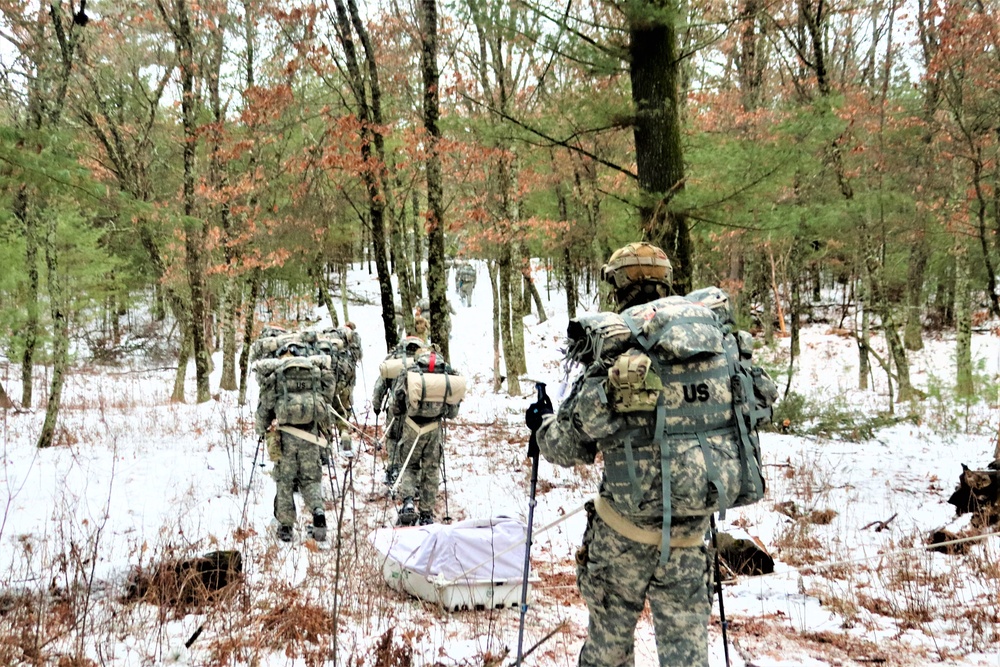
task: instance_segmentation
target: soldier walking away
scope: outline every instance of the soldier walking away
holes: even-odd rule
[[[472,296],[476,282],[476,272],[474,267],[468,263],[464,263],[456,270],[456,290],[459,294],[463,305],[467,307],[472,307]]]
[[[322,475],[322,460],[331,430],[332,407],[337,395],[336,375],[332,369],[330,355],[315,354],[314,345],[304,340],[286,342],[277,351],[277,358],[259,360],[254,367],[260,387],[260,396],[255,415],[255,430],[267,439],[269,455],[274,463],[273,476],[276,484],[275,517],[278,523],[277,538],[286,542],[291,541],[296,517],[294,494],[297,485],[307,511],[311,513],[310,535],[319,542],[326,539],[325,511],[321,485]],[[310,334],[315,344],[315,332],[304,332]]]
[[[372,398],[372,404],[376,417],[387,407],[387,403],[393,383],[399,375],[412,365],[414,357],[420,352],[427,349],[427,344],[418,336],[408,336],[401,341],[379,366],[379,377],[375,383]],[[387,455],[387,462],[385,483],[391,488],[397,478],[401,462],[398,455],[398,443],[403,431],[403,418],[389,413],[385,431],[385,444]]]
[[[403,500],[396,524],[403,526],[434,524],[434,512],[440,480],[440,471],[443,452],[442,421],[456,417],[466,389],[465,379],[451,368],[440,354],[432,350],[417,354],[411,367],[397,377],[391,388],[390,410],[394,418],[403,420],[402,434],[397,446],[397,456],[400,460],[399,495]]]
[[[584,316],[571,321],[568,357],[587,365],[555,415],[550,402],[538,400],[527,409],[526,421],[543,456],[560,467],[594,463],[597,452],[603,455],[604,467],[598,496],[586,504],[588,524],[576,555],[578,588],[590,611],[588,634],[578,659],[581,667],[634,664],[634,630],[647,600],[652,612],[660,667],[708,667],[707,628],[712,604],[712,555],[706,541],[712,513],[758,501],[764,493],[755,425],[767,418],[773,397],[759,372],[761,388],[752,383],[752,370],[730,329],[705,305],[677,296],[670,296],[671,266],[664,251],[647,243],[633,243],[615,252],[603,269],[603,278],[612,285],[619,312],[589,315],[614,324],[629,342],[625,345],[599,344],[575,359],[573,354],[600,340],[573,345],[573,335],[600,337],[607,327],[588,328]]]

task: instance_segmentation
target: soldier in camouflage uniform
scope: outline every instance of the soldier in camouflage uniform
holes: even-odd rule
[[[272,475],[276,485],[275,508],[275,517],[279,524],[276,535],[281,541],[288,542],[292,540],[296,511],[294,492],[299,490],[305,507],[312,514],[311,537],[323,542],[326,538],[325,508],[321,485],[322,477],[321,445],[306,438],[319,431],[315,423],[298,425],[296,430],[306,437],[299,437],[279,428],[276,409],[278,398],[275,391],[262,391],[255,414],[255,428],[257,433],[267,437],[269,457],[275,462]],[[289,344],[279,351],[279,358],[308,355],[310,351],[306,345]],[[329,423],[321,425],[325,431],[329,428]]]
[[[403,500],[398,519],[397,525],[431,524],[435,522],[434,511],[441,478],[440,473],[443,443],[442,434],[442,420],[454,418],[458,413],[459,405],[445,405],[442,413],[435,417],[425,417],[408,415],[407,372],[402,372],[392,384],[389,408],[394,417],[402,422],[402,432],[396,448],[399,469],[398,494]],[[434,351],[417,354],[413,362],[425,368],[434,364],[445,365],[445,360]]]
[[[398,443],[403,431],[404,416],[390,415],[385,434],[385,444],[388,460],[385,483],[391,486],[397,478],[401,461],[398,456]],[[426,343],[417,336],[408,336],[401,341],[393,352],[387,356],[386,360],[406,358],[412,362],[413,357],[426,347]],[[383,409],[387,407],[385,403],[390,394],[393,381],[385,378],[380,374],[374,385],[372,400],[373,409],[377,418]]]
[[[649,456],[640,439],[650,433],[655,413],[630,413],[627,418],[613,413],[603,392],[608,370],[597,361],[577,382],[555,416],[548,400],[531,405],[526,416],[527,425],[535,432],[540,452],[551,462],[564,467],[594,463],[598,450],[607,453],[622,443],[620,428],[637,428],[634,442],[629,440],[629,454],[636,453],[635,474],[645,485],[640,496],[622,503],[623,491],[610,481],[606,466],[597,499],[586,504],[588,519],[582,545],[576,554],[578,587],[589,609],[588,635],[578,660],[581,667],[634,665],[634,631],[647,599],[652,611],[660,667],[707,667],[707,626],[711,608],[713,575],[706,540],[710,516],[672,516],[669,525],[669,558],[661,558],[663,507],[663,489],[659,456]],[[606,267],[605,278],[614,286],[619,311],[669,295],[671,268],[664,251],[648,244],[632,244],[614,254]],[[674,492],[678,492],[678,477],[674,475]]]

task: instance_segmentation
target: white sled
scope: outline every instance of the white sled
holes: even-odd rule
[[[438,605],[447,611],[478,610],[492,608],[519,607],[522,586],[526,533],[526,524],[510,518],[499,517],[491,519],[467,520],[450,525],[434,524],[423,526],[377,529],[367,538],[381,555],[383,575],[388,586]],[[528,600],[531,600],[531,585],[538,577],[529,576]]]

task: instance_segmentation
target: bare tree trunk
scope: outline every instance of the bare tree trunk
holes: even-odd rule
[[[36,217],[30,209],[27,185],[22,185],[18,192],[15,204],[15,215],[24,224],[25,236],[25,265],[28,279],[26,289],[26,318],[23,330],[24,347],[22,353],[22,386],[21,405],[25,408],[31,408],[33,399],[33,362],[37,344],[39,327],[39,289],[40,281],[38,267],[38,238]]]
[[[869,385],[870,365],[869,349],[868,342],[870,338],[870,312],[864,286],[862,280],[862,285],[858,289],[857,307],[861,314],[861,330],[857,340],[859,356],[859,370],[858,387],[862,390],[867,390]]]
[[[183,200],[185,243],[185,263],[190,294],[190,353],[194,356],[196,371],[196,401],[200,403],[210,400],[209,376],[210,363],[204,328],[207,312],[207,294],[204,272],[202,249],[205,245],[205,231],[203,222],[195,218],[196,151],[198,136],[196,113],[195,72],[194,50],[196,42],[191,23],[187,0],[175,0],[175,15],[172,19],[160,0],[156,0],[161,16],[173,34],[178,63],[180,68],[182,94],[181,98],[182,120],[184,136],[183,151]]]
[[[498,260],[487,260],[487,265],[491,288],[492,298],[492,310],[493,356],[493,393],[499,393],[502,388],[502,378],[500,366],[501,356],[501,306],[499,282]]]
[[[431,313],[430,326],[430,337],[448,360],[449,354],[450,311],[447,296],[444,243],[445,229],[441,165],[438,147],[441,135],[438,124],[439,114],[439,74],[437,62],[437,0],[420,0],[420,19],[422,43],[421,60],[424,90],[423,101],[424,123],[429,140],[426,168],[428,208],[428,289]]]
[[[921,215],[920,229],[915,231],[917,238],[911,247],[907,275],[906,298],[907,308],[906,319],[903,337],[905,348],[911,351],[917,351],[923,349],[922,333],[923,287],[929,254],[929,247],[926,237],[926,222]]]
[[[240,372],[239,405],[245,405],[246,400],[249,365],[249,353],[255,333],[255,310],[260,288],[261,278],[261,270],[255,268],[249,277],[247,289],[248,294],[244,304],[243,342],[239,361]]]
[[[385,217],[387,199],[390,195],[385,177],[385,159],[383,142],[379,85],[373,50],[353,0],[345,7],[343,0],[335,0],[338,27],[337,34],[344,51],[344,61],[350,86],[358,106],[358,117],[362,124],[361,135],[361,158],[366,165],[373,164],[377,160],[382,163],[376,168],[365,168],[362,175],[368,196],[368,207],[370,220],[372,249],[380,291],[381,314],[387,351],[393,349],[398,341],[395,317],[395,309],[386,242]],[[371,99],[369,100],[366,85],[366,79],[361,70],[352,30],[357,32],[365,53],[367,80],[371,86]]]
[[[511,297],[512,291],[512,277],[513,271],[510,245],[504,245],[501,249],[501,254],[498,263],[499,321],[509,396],[517,396],[521,394],[518,376],[518,367],[516,359],[516,349],[512,332],[514,325],[511,320],[516,316]]]
[[[972,294],[970,290],[971,284],[969,277],[968,255],[964,248],[959,247],[956,253],[956,306],[955,310],[956,328],[956,395],[963,400],[973,397],[975,393],[972,368],[971,341]]]
[[[191,354],[191,331],[192,327],[188,324],[186,327],[182,321],[180,330],[181,334],[180,348],[178,355],[178,365],[175,377],[174,388],[172,393],[171,400],[175,402],[183,403],[185,399],[185,385],[187,368]]]
[[[69,359],[69,340],[68,305],[64,291],[63,281],[58,269],[57,216],[50,215],[45,243],[45,252],[51,315],[53,322],[53,370],[44,420],[37,444],[37,448],[46,448],[55,444],[55,433],[61,402],[62,392]]]
[[[573,270],[573,261],[568,247],[563,250],[563,280],[566,292],[567,302],[567,311],[570,319],[575,318],[577,309],[577,290],[576,279]]]

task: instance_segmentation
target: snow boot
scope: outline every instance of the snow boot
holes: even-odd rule
[[[404,499],[403,505],[399,512],[397,523],[397,526],[412,526],[416,525],[418,519],[418,515],[414,507],[413,500],[410,496]]]
[[[325,514],[313,512],[312,524],[309,528],[309,535],[318,542],[322,542],[326,540],[326,527]]]
[[[285,542],[291,542],[293,535],[293,531],[291,526],[282,525],[277,528],[277,537],[280,541]]]
[[[435,519],[433,513],[429,511],[421,511],[419,515],[418,521],[418,525],[422,526],[431,524],[435,523]]]

